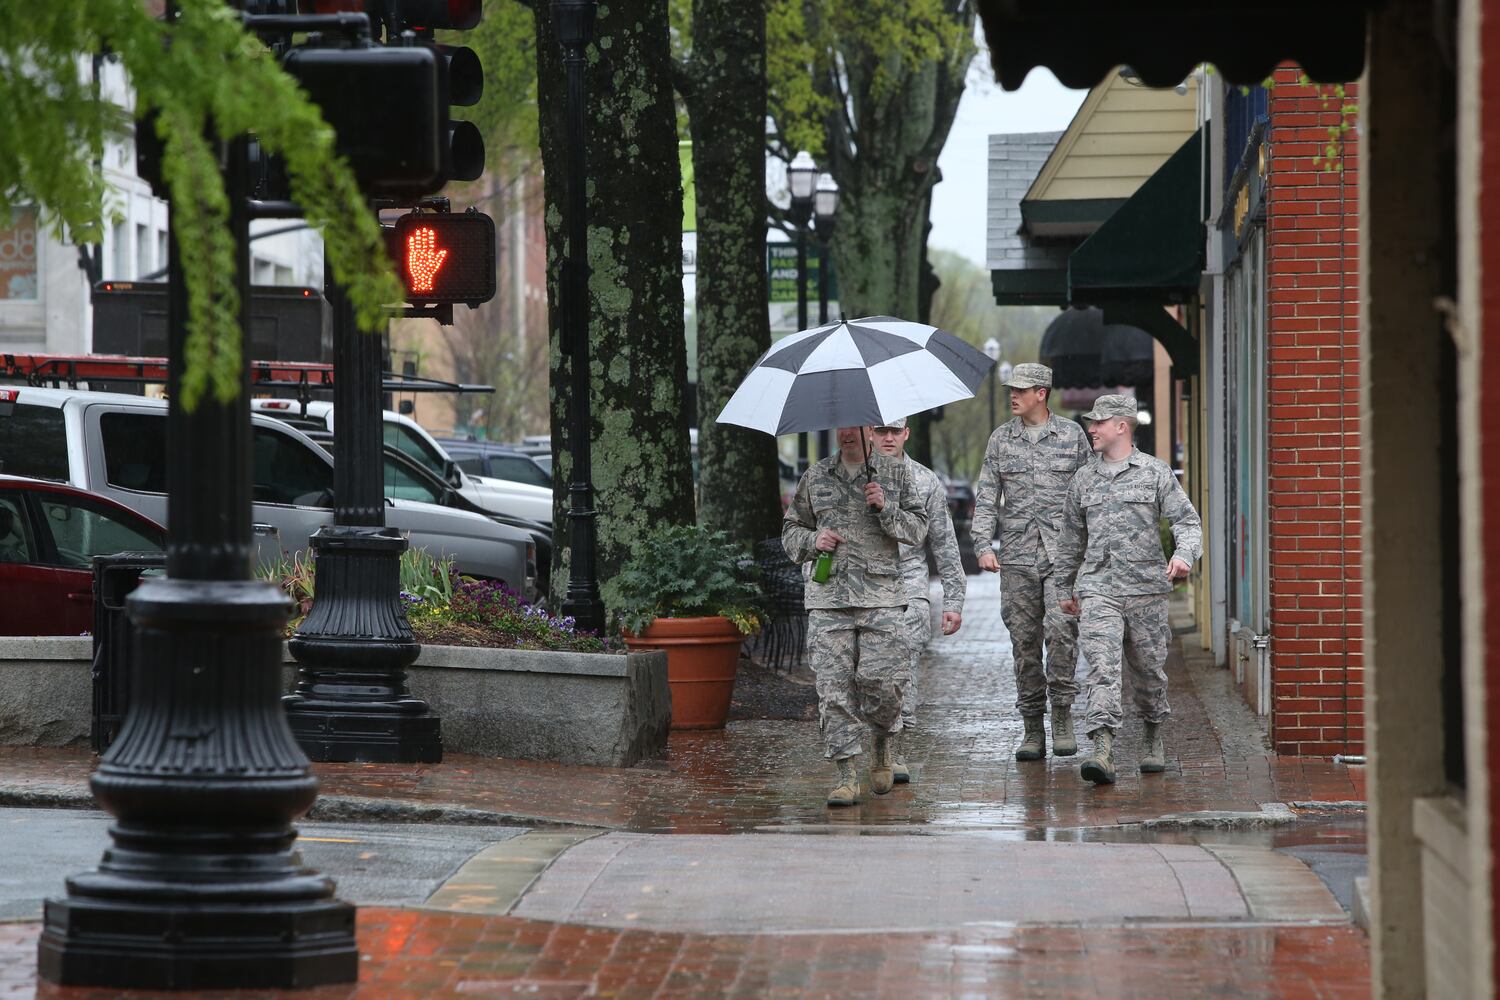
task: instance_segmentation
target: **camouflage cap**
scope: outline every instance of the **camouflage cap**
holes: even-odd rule
[[[897,429],[904,429],[907,425],[907,417],[899,417],[874,425],[876,428],[885,427]]]
[[[1038,363],[1024,363],[1015,366],[1009,379],[1003,385],[1012,388],[1053,387],[1053,374],[1051,368]]]
[[[1093,409],[1083,415],[1084,419],[1095,420],[1118,418],[1136,419],[1138,403],[1135,397],[1121,394],[1107,394],[1099,396],[1095,401]]]

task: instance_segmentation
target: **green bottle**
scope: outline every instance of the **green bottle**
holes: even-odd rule
[[[812,576],[813,581],[820,584],[827,583],[831,575],[833,556],[832,551],[824,551],[819,553],[814,568]]]

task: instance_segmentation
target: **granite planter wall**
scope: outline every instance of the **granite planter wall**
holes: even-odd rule
[[[438,646],[426,646],[409,672],[411,690],[443,718],[443,745],[448,752],[625,768],[664,749],[672,717],[665,654],[658,651],[615,655]],[[0,745],[87,746],[92,706],[92,641],[86,637],[0,637]],[[288,657],[285,672],[288,691],[296,671]]]

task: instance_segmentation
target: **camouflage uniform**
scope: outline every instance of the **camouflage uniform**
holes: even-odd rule
[[[1160,723],[1170,715],[1164,666],[1171,636],[1168,620],[1168,595],[1172,593],[1158,527],[1160,517],[1169,519],[1175,541],[1174,557],[1192,566],[1202,552],[1201,521],[1170,468],[1158,459],[1132,450],[1123,469],[1112,471],[1098,458],[1078,472],[1067,492],[1057,563],[1058,587],[1062,594],[1076,596],[1082,604],[1080,640],[1090,668],[1084,732],[1121,727],[1121,658],[1131,671],[1137,709],[1147,723]]]
[[[1057,606],[1067,591],[1058,591],[1055,573],[1057,541],[1065,493],[1075,473],[1089,461],[1093,451],[1077,422],[1050,414],[1040,441],[1031,442],[1019,416],[996,428],[989,441],[977,487],[972,532],[976,556],[991,551],[990,541],[1000,520],[1002,616],[1012,640],[1019,715],[1027,718],[1043,715],[1049,700],[1055,708],[1071,708],[1079,688],[1074,678],[1077,658],[1078,622]],[[1004,519],[997,511],[997,493],[1004,490]],[[1043,667],[1043,636],[1046,640],[1045,674]]]
[[[907,598],[907,608],[903,630],[910,644],[910,676],[901,710],[903,729],[914,727],[918,696],[916,678],[921,655],[931,635],[931,615],[927,553],[931,551],[938,568],[943,587],[943,611],[962,614],[966,592],[966,581],[954,528],[947,502],[947,490],[935,473],[906,456],[914,489],[921,498],[927,515],[926,539],[919,545],[900,545],[901,572]]]
[[[838,760],[859,754],[865,722],[878,733],[899,733],[902,698],[909,674],[907,644],[901,633],[907,598],[900,572],[898,543],[918,544],[926,538],[928,516],[904,462],[876,453],[868,459],[885,493],[885,506],[878,514],[869,510],[864,493],[866,478],[863,468],[849,478],[837,453],[806,470],[783,520],[782,542],[789,558],[804,565],[805,606],[809,609],[809,645],[819,700],[819,719],[828,758]],[[817,533],[830,528],[845,539],[834,549],[832,574],[825,584],[811,580]]]

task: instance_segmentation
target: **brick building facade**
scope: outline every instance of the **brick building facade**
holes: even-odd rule
[[[1320,756],[1364,753],[1360,516],[1358,210],[1358,149],[1355,129],[1339,129],[1341,120],[1351,125],[1358,85],[1343,89],[1302,84],[1299,69],[1282,67],[1268,93],[1268,121],[1262,153],[1266,177],[1266,429],[1272,706],[1271,735],[1278,752]]]

